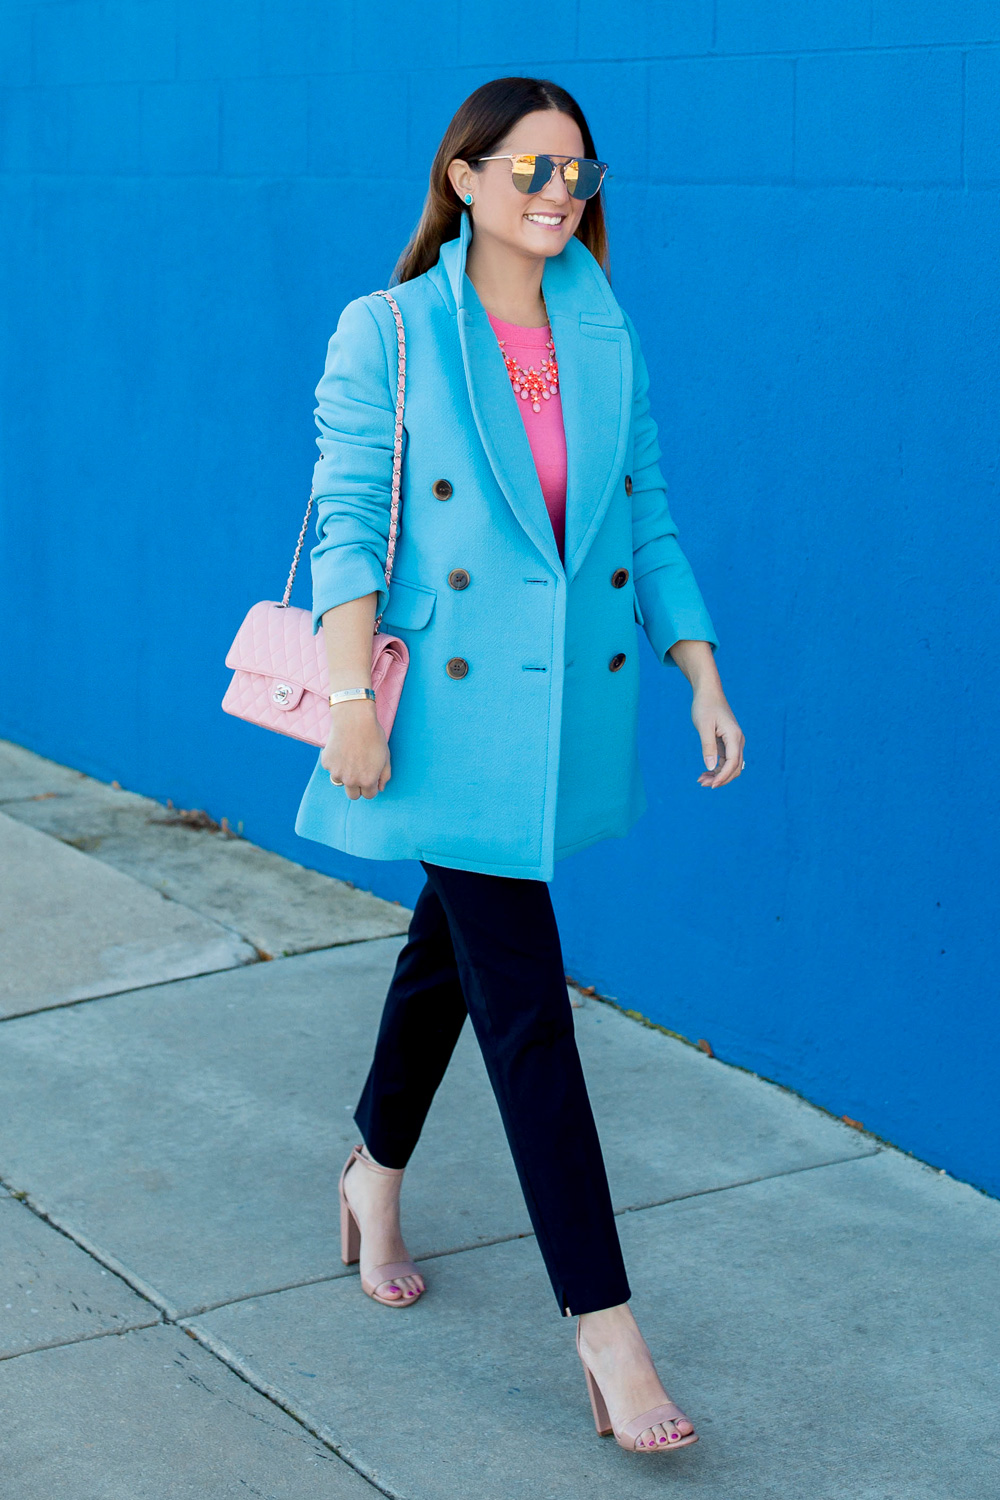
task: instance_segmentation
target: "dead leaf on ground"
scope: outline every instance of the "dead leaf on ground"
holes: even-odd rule
[[[175,826],[181,826],[193,829],[200,829],[216,832],[223,831],[221,824],[215,820],[203,809],[184,809],[180,808],[173,810],[170,816],[159,818],[148,818],[148,823]]]

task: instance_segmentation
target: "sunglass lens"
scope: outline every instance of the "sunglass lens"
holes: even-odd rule
[[[568,164],[565,173],[567,189],[571,196],[578,199],[589,199],[598,192],[602,179],[602,170],[599,164],[590,160],[582,159]]]
[[[518,155],[511,162],[514,186],[523,193],[530,194],[540,191],[550,180],[554,165],[546,155]]]

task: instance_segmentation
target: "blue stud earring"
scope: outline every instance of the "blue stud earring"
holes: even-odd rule
[[[466,205],[472,205],[473,201],[474,201],[473,196],[469,191],[464,196],[464,201]]]

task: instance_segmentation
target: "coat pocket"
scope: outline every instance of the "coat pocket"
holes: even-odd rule
[[[408,582],[393,576],[386,606],[382,616],[381,629],[391,626],[397,628],[419,630],[429,623],[435,607],[437,594],[436,590]]]

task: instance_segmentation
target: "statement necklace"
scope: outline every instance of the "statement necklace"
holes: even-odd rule
[[[515,394],[523,400],[531,400],[533,412],[540,412],[542,400],[548,401],[559,390],[559,376],[554,344],[549,323],[546,347],[550,352],[549,358],[541,358],[539,372],[532,365],[526,369],[511,355],[506,353],[504,339],[498,339],[506,368]]]

